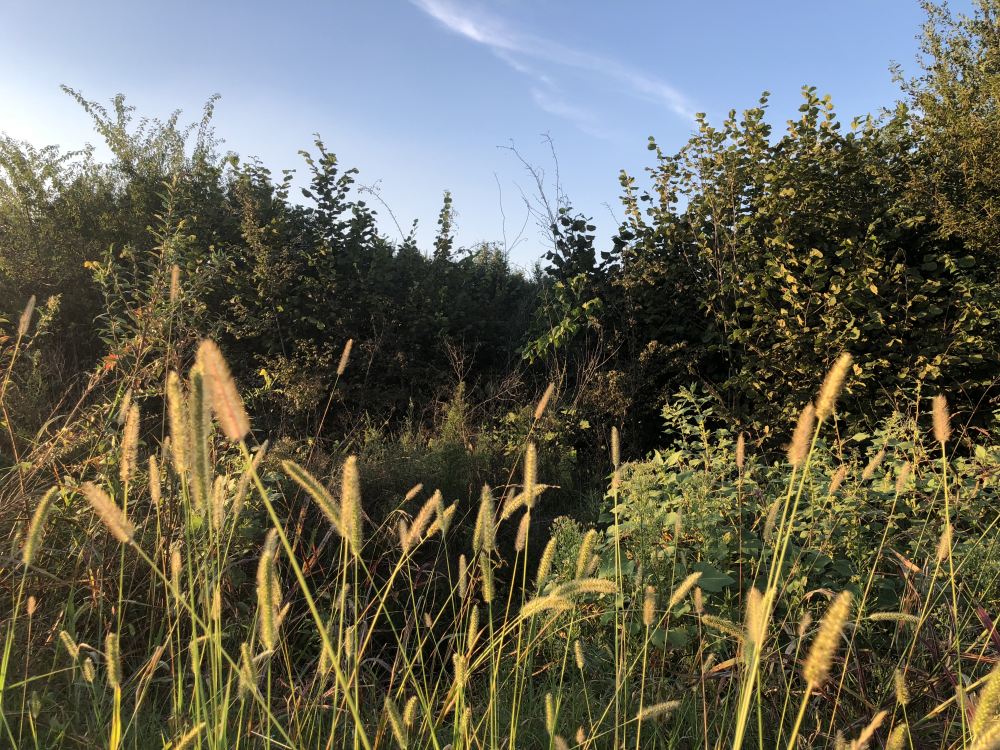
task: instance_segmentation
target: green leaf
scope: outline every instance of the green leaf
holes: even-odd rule
[[[697,562],[690,566],[691,572],[701,572],[702,574],[698,581],[697,585],[705,591],[714,592],[718,592],[731,584],[735,583],[735,579],[717,569],[709,563],[701,562]]]

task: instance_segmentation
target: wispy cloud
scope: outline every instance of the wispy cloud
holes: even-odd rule
[[[571,48],[553,40],[514,29],[500,18],[448,0],[410,0],[414,4],[453,32],[485,46],[514,69],[531,76],[553,90],[557,88],[552,71],[538,69],[538,63],[560,66],[593,73],[616,82],[634,96],[660,104],[682,117],[693,118],[693,109],[685,96],[668,84],[615,59]],[[537,89],[532,90],[534,101],[545,110],[570,119],[586,131],[596,130],[593,116],[582,110],[559,102]],[[535,61],[535,65],[528,64],[528,60]]]

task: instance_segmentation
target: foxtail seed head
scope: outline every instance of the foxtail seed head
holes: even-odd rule
[[[385,700],[386,711],[389,719],[393,734],[401,750],[406,750],[407,746],[407,734],[402,717],[395,703],[388,695]]]
[[[187,401],[180,376],[174,371],[169,371],[167,378],[167,390],[168,412],[171,434],[171,451],[177,472],[181,474],[190,469],[190,463],[189,449],[191,440],[187,414]]]
[[[745,437],[744,433],[740,433],[737,440],[736,449],[736,462],[738,470],[742,473],[745,461]]]
[[[906,682],[905,676],[901,670],[897,669],[894,672],[894,689],[897,701],[900,705],[905,706],[909,703],[910,698],[908,686]]]
[[[536,575],[536,585],[540,591],[547,581],[552,567],[557,542],[555,537],[551,537],[543,552]]]
[[[951,433],[950,417],[946,397],[942,394],[937,394],[932,401],[933,424],[935,440],[943,446],[948,440]]]
[[[43,497],[38,504],[30,522],[24,546],[22,550],[22,561],[26,566],[30,565],[38,548],[49,513],[59,492],[59,487],[52,487]]]
[[[337,377],[342,376],[349,362],[350,355],[353,344],[353,339],[349,339],[345,345],[337,369]]]
[[[834,654],[839,644],[845,623],[850,613],[852,596],[849,590],[845,590],[833,601],[820,623],[819,628],[803,670],[804,677],[810,685],[819,686],[827,679]]]
[[[18,338],[22,338],[28,331],[33,313],[36,303],[36,298],[33,294],[29,299],[23,312],[19,320],[18,331]]]
[[[199,345],[196,361],[202,368],[210,396],[212,407],[227,438],[234,443],[240,442],[250,430],[249,422],[242,402],[227,364],[218,347],[212,340],[206,339]]]
[[[576,569],[575,578],[579,579],[583,577],[587,566],[589,562],[595,546],[597,537],[597,531],[592,529],[583,538],[579,551]]]
[[[643,611],[643,623],[647,628],[653,626],[655,619],[655,606],[656,602],[655,589],[651,586],[647,586],[645,591]]]
[[[463,553],[459,558],[458,568],[458,590],[460,599],[464,600],[466,597],[468,586],[468,569],[466,557]]]
[[[865,750],[869,742],[874,735],[875,731],[879,728],[888,714],[884,709],[876,715],[871,722],[851,744],[851,750]]]
[[[551,693],[546,693],[545,698],[545,707],[546,727],[549,734],[552,735],[555,733],[556,723],[555,704],[554,699]]]
[[[837,492],[846,477],[846,466],[841,465],[833,476],[829,489],[829,494],[832,495]]]
[[[403,722],[408,727],[412,727],[416,719],[418,704],[418,699],[416,695],[413,695],[407,702],[404,708],[403,715]]]
[[[853,363],[853,357],[848,353],[843,353],[837,360],[827,374],[816,402],[816,418],[821,422],[832,415],[846,376]]]
[[[872,458],[862,474],[861,479],[862,483],[870,479],[883,460],[885,455],[885,449],[883,448],[878,451]]]
[[[63,644],[74,664],[76,665],[79,653],[79,648],[76,642],[67,631],[64,630],[59,633],[60,640]]]
[[[122,543],[129,543],[133,541],[135,529],[125,516],[121,509],[116,505],[104,491],[91,482],[84,482],[80,487],[93,508],[110,532]]]
[[[574,653],[577,666],[580,671],[583,672],[586,665],[586,661],[581,641],[577,638],[574,642]]]
[[[120,466],[120,476],[123,483],[130,481],[135,472],[137,463],[140,420],[139,406],[133,402],[127,413],[124,427],[122,443],[122,452]]]
[[[356,456],[348,456],[343,466],[342,481],[340,518],[344,536],[348,539],[355,557],[360,557],[363,542],[360,489],[360,483]]]
[[[542,417],[555,389],[555,383],[550,383],[536,407],[534,414],[534,420],[537,421]]]
[[[620,439],[617,427],[612,427],[611,438],[611,454],[613,466],[617,470],[620,466]]]
[[[161,490],[160,471],[158,462],[155,453],[149,456],[148,465],[149,465],[148,476],[148,480],[150,496],[154,506],[159,506],[161,499]]]
[[[85,660],[82,669],[83,675],[85,680],[88,684],[93,683],[96,677],[96,673],[93,661],[89,655]]]
[[[636,721],[645,721],[655,719],[667,715],[680,706],[681,702],[674,700],[660,703],[645,707],[637,714]]]
[[[763,645],[766,636],[769,608],[765,598],[757,588],[753,586],[750,590],[747,601],[746,624],[746,637],[749,643],[759,648]]]
[[[814,406],[811,402],[804,408],[799,417],[788,452],[788,461],[794,467],[800,466],[808,454],[813,435],[816,415]]]
[[[910,462],[906,461],[899,470],[896,477],[895,489],[897,494],[903,493],[911,472],[912,466]]]
[[[515,542],[515,552],[521,552],[524,550],[526,543],[528,531],[530,524],[530,511],[526,511],[523,515],[519,524],[518,530]]]
[[[255,454],[251,463],[251,467],[244,471],[240,479],[233,502],[232,512],[235,519],[239,517],[245,504],[250,485],[253,479],[253,475],[257,472],[269,445],[269,441],[265,440],[261,445]]]
[[[256,664],[251,652],[251,646],[246,642],[241,643],[241,655],[238,674],[239,678],[239,692],[241,700],[245,700],[255,694],[257,687],[258,678]]]
[[[936,553],[936,560],[939,562],[947,558],[951,550],[952,542],[952,531],[950,523],[946,520],[945,525],[939,540]]]
[[[908,728],[905,722],[895,725],[888,738],[886,744],[886,750],[904,750],[907,746],[906,742],[907,738],[907,732]]]
[[[341,513],[340,509],[335,501],[323,485],[310,473],[293,461],[283,461],[282,465],[286,473],[302,487],[318,506],[324,515],[339,534],[344,535],[341,520]],[[251,478],[249,470],[245,475],[248,484]],[[254,460],[255,464],[259,460],[260,450]]]
[[[1000,725],[1000,674],[1000,664],[993,669],[979,695],[975,714],[972,725],[973,736],[977,738],[983,734],[992,725]]]
[[[105,656],[107,664],[107,674],[108,682],[112,688],[120,687],[122,675],[118,635],[114,633],[109,633],[106,638],[105,645]]]
[[[494,590],[493,567],[491,558],[487,555],[480,558],[482,571],[482,588],[483,598],[486,603],[492,603],[495,591]]]
[[[180,265],[174,264],[171,270],[171,274],[169,296],[169,300],[171,304],[176,302],[179,296],[180,290]]]
[[[475,553],[482,552],[488,554],[493,550],[495,536],[494,517],[494,501],[492,493],[488,485],[484,485],[481,494],[481,500],[475,527],[473,544]]]
[[[271,529],[266,538],[259,563],[257,573],[258,621],[259,636],[266,651],[273,651],[277,643],[279,611],[282,596],[276,570],[277,530]]]
[[[681,602],[681,601],[694,586],[703,574],[700,572],[696,572],[687,576],[677,589],[672,593],[667,609],[671,609]]]

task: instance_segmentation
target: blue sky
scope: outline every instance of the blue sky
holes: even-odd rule
[[[418,239],[426,249],[432,242],[443,189],[451,189],[458,215],[458,243],[506,239],[511,245],[526,221],[523,195],[532,196],[535,185],[507,147],[513,142],[526,160],[545,169],[549,191],[555,174],[543,133],[552,135],[563,185],[574,206],[596,220],[602,242],[613,233],[620,212],[618,174],[623,169],[638,177],[651,162],[645,139],[652,134],[666,150],[678,150],[692,133],[692,113],[702,111],[718,124],[729,110],[754,106],[763,90],[772,91],[770,121],[777,126],[795,115],[806,83],[830,95],[844,120],[891,105],[900,95],[887,67],[893,59],[915,74],[921,10],[916,0],[805,0],[613,2],[402,0],[262,3],[201,1],[160,3],[28,2],[0,2],[6,32],[0,62],[0,131],[38,145],[56,143],[67,149],[101,141],[79,106],[58,88],[64,83],[101,102],[123,92],[141,115],[160,118],[181,107],[184,121],[195,121],[209,95],[219,92],[215,130],[240,157],[259,156],[277,175],[284,167],[306,172],[297,151],[310,150],[317,131],[345,167],[359,167],[358,183],[377,186],[405,232],[419,218]],[[530,222],[511,257],[525,267],[544,252],[539,232]],[[399,236],[387,213],[379,204],[382,231]],[[950,3],[952,10],[969,12],[970,0]]]

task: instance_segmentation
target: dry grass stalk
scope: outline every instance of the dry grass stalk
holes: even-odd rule
[[[687,594],[695,585],[702,575],[702,572],[696,572],[687,576],[678,588],[672,593],[668,606],[668,610],[678,605]]]
[[[134,474],[137,466],[138,448],[140,421],[140,415],[138,405],[133,403],[128,410],[123,433],[122,450],[120,465],[120,478],[123,483],[129,482]]]
[[[349,362],[351,352],[353,344],[353,339],[349,339],[346,343],[339,361],[337,371],[337,376],[338,378],[342,376]]]
[[[946,397],[942,394],[937,394],[932,400],[932,405],[933,425],[935,440],[943,446],[947,442],[950,437],[951,432],[950,417]]]
[[[33,294],[29,299],[19,320],[17,337],[18,335],[18,340],[27,334],[33,314],[36,303],[36,298]]]
[[[555,390],[555,383],[550,383],[536,407],[534,414],[534,420],[537,421],[542,417]]]
[[[816,412],[811,402],[804,408],[799,417],[787,455],[789,463],[794,467],[799,467],[808,455],[814,431]]]
[[[848,353],[843,353],[837,360],[828,372],[816,401],[816,415],[818,420],[822,422],[833,414],[837,399],[842,389],[847,374],[853,363],[853,357]]]
[[[198,348],[196,361],[204,373],[212,407],[227,438],[234,443],[241,441],[251,430],[242,400],[237,390],[228,366],[217,345],[209,339],[202,341]]]
[[[819,686],[827,679],[834,654],[841,639],[844,626],[851,609],[852,597],[850,591],[844,590],[831,604],[820,623],[819,629],[803,669],[803,674],[809,686]]]
[[[121,543],[133,543],[135,530],[122,511],[110,498],[104,491],[91,482],[85,482],[80,486],[87,499],[106,527]]]
[[[22,552],[22,560],[25,566],[31,565],[38,547],[47,519],[55,500],[59,493],[59,487],[50,488],[39,502],[31,519]]]

